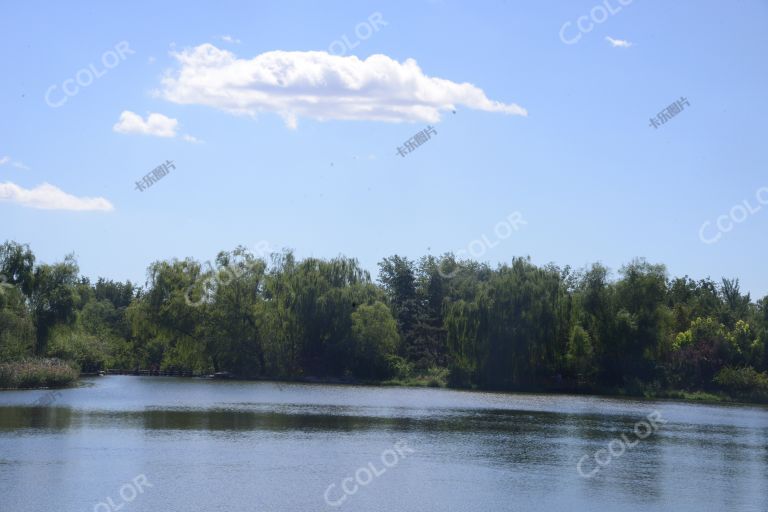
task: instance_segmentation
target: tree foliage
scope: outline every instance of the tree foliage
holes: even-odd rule
[[[46,355],[77,362],[85,371],[109,367],[202,372],[227,371],[246,378],[355,378],[361,380],[380,380],[417,372],[430,375],[446,375],[450,385],[494,389],[653,389],[735,390],[744,395],[746,386],[764,386],[764,373],[768,368],[768,297],[753,302],[749,294],[742,293],[737,279],[695,281],[687,277],[669,278],[664,266],[637,259],[620,268],[616,278],[600,263],[577,271],[552,265],[537,266],[523,257],[495,267],[446,255],[440,260],[428,255],[416,261],[395,254],[380,261],[378,283],[351,257],[297,259],[289,250],[261,259],[241,247],[219,253],[211,265],[189,259],[152,262],[143,288],[102,278],[93,283],[81,276],[73,256],[52,264],[38,264],[29,247],[8,241],[0,247],[0,271],[5,278],[0,292],[0,362]]]

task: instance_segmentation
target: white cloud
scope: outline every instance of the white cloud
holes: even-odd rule
[[[240,40],[232,37],[233,36],[227,35],[223,35],[219,37],[222,41],[233,44],[240,44],[241,42]]]
[[[0,201],[6,201],[20,204],[32,208],[52,210],[87,211],[110,211],[114,209],[113,205],[106,199],[101,197],[79,197],[69,194],[54,186],[45,182],[31,189],[25,189],[11,182],[0,183]]]
[[[135,133],[163,137],[175,137],[178,124],[178,120],[170,118],[162,114],[156,113],[149,113],[146,121],[139,115],[133,112],[125,110],[121,113],[119,121],[113,126],[113,130],[119,133],[130,134]]]
[[[302,116],[318,120],[367,120],[391,122],[414,121],[435,123],[439,121],[443,111],[450,111],[461,105],[478,110],[526,116],[528,112],[520,106],[490,100],[481,89],[467,82],[461,83],[425,75],[413,58],[400,63],[385,55],[373,55],[364,60],[354,56],[335,56],[323,51],[270,51],[249,59],[240,59],[227,50],[222,50],[211,44],[205,44],[171,54],[179,62],[179,69],[168,71],[162,81],[161,96],[174,103],[206,105],[235,114],[254,116],[261,112],[277,112],[289,127],[296,128],[298,117]]]
[[[112,127],[115,132],[127,134],[135,133],[168,138],[174,138],[177,136],[178,124],[178,120],[170,118],[162,114],[156,113],[150,113],[146,121],[139,115],[130,111],[123,111],[118,122]],[[195,143],[199,143],[204,142],[191,135],[185,134],[181,136],[184,141]]]
[[[618,47],[627,48],[633,45],[632,44],[632,43],[626,40],[615,39],[609,36],[606,36],[606,40],[610,43],[613,48]]]
[[[11,160],[9,156],[2,156],[4,157],[0,157],[0,165],[3,165],[10,162]]]

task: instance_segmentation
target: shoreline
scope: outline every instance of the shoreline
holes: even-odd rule
[[[254,378],[216,378],[206,375],[159,375],[128,373],[98,373],[91,372],[81,374],[74,382],[61,386],[50,386],[19,388],[0,388],[0,391],[15,391],[54,390],[80,387],[81,379],[110,376],[147,377],[166,377],[237,382],[269,382],[279,384],[303,384],[338,385],[356,387],[429,388],[471,392],[509,394],[525,394],[555,396],[560,395],[587,396],[607,398],[635,400],[665,400],[686,403],[729,405],[768,406],[768,401],[749,400],[722,392],[718,394],[704,391],[666,390],[652,392],[628,393],[621,389],[608,389],[601,391],[573,389],[548,390],[544,389],[488,389],[476,387],[452,387],[445,384],[434,385],[426,379],[412,378],[405,382],[389,380],[383,381],[365,381],[348,378],[324,378],[311,376],[292,379]]]

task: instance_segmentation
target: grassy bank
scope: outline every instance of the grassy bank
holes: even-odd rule
[[[449,369],[434,367],[426,370],[415,370],[409,369],[390,379],[384,380],[335,379],[323,378],[288,379],[283,382],[303,382],[333,384],[405,387],[430,387],[483,392],[514,393],[531,393],[547,395],[568,395],[572,394],[598,397],[664,399],[693,402],[768,404],[768,392],[760,376],[753,376],[749,371],[744,379],[744,369],[732,371],[739,379],[729,375],[727,381],[723,381],[729,389],[711,390],[701,390],[664,389],[656,386],[638,385],[627,387],[595,387],[561,386],[556,389],[545,387],[529,387],[517,389],[487,389],[476,386],[452,386],[449,381]]]
[[[388,380],[364,380],[349,378],[306,377],[293,379],[277,379],[267,378],[245,379],[232,376],[232,380],[269,380],[275,382],[288,382],[303,383],[387,386],[398,387],[426,387],[506,393],[532,393],[548,395],[574,394],[592,396],[656,399],[668,399],[692,402],[768,404],[768,393],[762,375],[742,369],[730,370],[725,379],[719,379],[731,389],[703,391],[672,389],[638,385],[625,388],[563,386],[556,388],[486,389],[476,386],[451,386],[449,382],[449,372],[447,368],[434,367],[415,371],[411,367]],[[0,389],[23,389],[47,387],[64,387],[74,382],[80,375],[75,364],[57,359],[29,359],[21,361],[0,364]]]
[[[418,387],[439,387],[443,388],[447,387],[449,370],[445,368],[434,367],[427,370],[419,372],[409,372],[406,376],[401,376],[378,383],[382,385],[393,386]]]
[[[79,377],[79,371],[69,364],[58,359],[27,359],[19,361],[0,363],[0,389],[24,389],[48,387],[49,388],[64,387],[74,382]]]

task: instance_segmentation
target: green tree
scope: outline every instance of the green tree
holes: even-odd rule
[[[391,374],[390,359],[396,352],[399,340],[396,323],[386,305],[381,302],[376,302],[371,305],[362,304],[351,314],[352,326],[352,348],[354,363],[352,370],[356,376],[364,378],[385,378]]]
[[[572,329],[567,348],[566,359],[569,369],[578,376],[580,382],[591,382],[592,378],[597,370],[595,363],[595,356],[590,336],[588,332],[579,325],[575,325]]]
[[[46,264],[38,265],[34,270],[31,292],[29,300],[36,330],[36,353],[40,355],[45,354],[50,329],[58,323],[69,323],[74,319],[75,307],[78,297],[75,290],[79,269],[73,255],[68,255],[63,262],[50,265]]]
[[[32,354],[35,340],[34,324],[26,306],[22,292],[18,287],[9,285],[5,287],[0,287],[0,362],[20,359]]]

